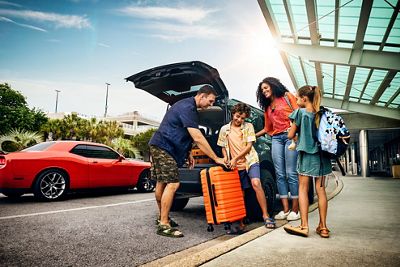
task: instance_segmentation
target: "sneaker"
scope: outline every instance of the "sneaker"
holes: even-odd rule
[[[290,212],[289,210],[286,214],[284,211],[280,211],[277,215],[274,216],[274,219],[279,220],[285,220],[289,214]]]
[[[287,219],[289,221],[294,221],[300,219],[300,213],[298,212],[296,213],[292,211],[288,214]]]

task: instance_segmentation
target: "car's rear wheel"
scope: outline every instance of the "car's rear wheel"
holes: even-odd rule
[[[37,199],[42,200],[49,201],[53,201],[61,199],[65,194],[67,190],[68,177],[66,173],[60,170],[54,169],[49,169],[40,174],[34,185],[34,194]]]
[[[140,174],[137,186],[138,191],[147,193],[148,192],[153,192],[155,188],[156,182],[150,178],[150,172],[149,170],[145,170]]]
[[[189,198],[175,198],[173,201],[171,208],[171,211],[179,211],[183,210],[186,206],[189,200]]]

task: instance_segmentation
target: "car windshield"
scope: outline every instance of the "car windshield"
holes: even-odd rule
[[[27,148],[21,151],[43,151],[50,147],[51,146],[55,144],[55,142],[43,142]]]

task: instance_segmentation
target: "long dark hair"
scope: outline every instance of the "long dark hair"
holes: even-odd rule
[[[264,79],[259,83],[256,95],[257,97],[257,101],[260,107],[264,110],[268,108],[271,103],[271,99],[265,97],[260,86],[264,83],[268,84],[271,88],[272,94],[275,98],[283,97],[288,90],[280,81],[279,79],[272,77],[268,77]]]
[[[315,119],[315,123],[317,128],[319,127],[320,117],[320,112],[319,114],[320,109],[321,99],[321,91],[318,86],[314,86],[306,85],[300,88],[299,88],[297,92],[299,97],[301,97],[306,96],[312,104],[312,106],[314,109],[316,113]]]

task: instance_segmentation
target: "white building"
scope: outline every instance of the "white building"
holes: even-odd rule
[[[47,117],[51,119],[61,119],[69,115],[76,114],[79,118],[87,119],[96,118],[98,121],[103,120],[115,121],[119,122],[124,131],[124,134],[128,136],[133,136],[137,134],[141,133],[153,128],[158,128],[160,124],[157,120],[141,115],[137,110],[132,112],[128,112],[117,116],[107,116],[105,119],[104,117],[90,116],[82,114],[75,112],[68,112],[48,113]]]

